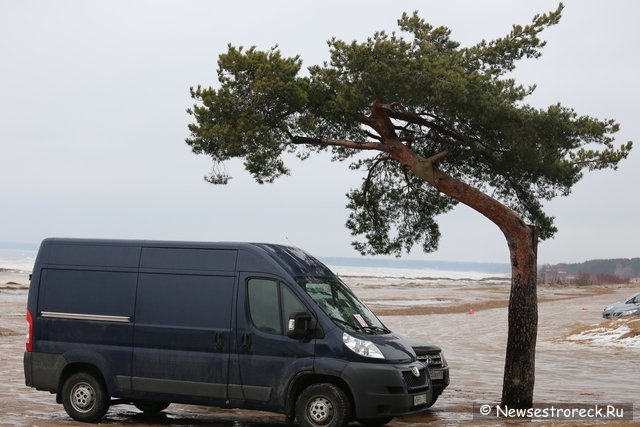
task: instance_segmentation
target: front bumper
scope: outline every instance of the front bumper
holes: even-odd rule
[[[640,316],[640,312],[634,312],[626,314],[623,314],[627,311],[632,311],[630,310],[624,310],[626,311],[607,312],[603,312],[603,318],[608,319],[617,319],[631,317],[636,317]]]
[[[352,391],[355,409],[355,419],[371,419],[412,414],[424,411],[429,405],[432,400],[433,392],[428,371],[422,363],[415,363],[401,365],[349,362],[343,371],[341,376],[349,385]],[[411,372],[413,366],[419,369],[419,376],[415,377]],[[425,398],[422,404],[421,398]]]
[[[432,378],[433,397],[435,397],[440,395],[450,384],[449,367],[447,366],[443,368],[428,368]]]

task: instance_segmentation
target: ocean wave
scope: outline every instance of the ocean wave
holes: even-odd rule
[[[24,258],[0,258],[0,272],[15,273],[31,273],[33,269],[35,258],[26,257]]]

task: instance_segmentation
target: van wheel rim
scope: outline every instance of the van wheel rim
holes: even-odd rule
[[[76,411],[84,413],[88,412],[92,409],[95,404],[96,400],[96,394],[94,389],[88,383],[79,383],[74,386],[71,391],[71,402],[73,407]]]
[[[319,424],[328,424],[333,417],[333,407],[330,401],[324,397],[315,397],[310,403],[308,407],[308,414],[311,420]]]

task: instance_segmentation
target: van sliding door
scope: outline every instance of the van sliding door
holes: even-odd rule
[[[134,374],[131,385],[134,392],[150,392],[198,397],[225,399],[228,379],[229,339],[231,328],[231,312],[233,293],[234,277],[195,275],[157,274],[140,274],[139,278],[134,337]]]

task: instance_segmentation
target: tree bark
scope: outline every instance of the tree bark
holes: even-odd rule
[[[530,408],[533,404],[533,393],[535,381],[535,352],[538,320],[537,301],[537,248],[538,236],[536,228],[527,226],[519,215],[501,203],[473,187],[446,174],[436,168],[431,160],[416,156],[412,161],[410,166],[413,172],[432,184],[441,192],[472,208],[482,214],[498,226],[506,238],[510,253],[512,274],[508,316],[508,333],[501,405],[516,408]]]
[[[530,408],[533,404],[533,394],[535,379],[535,351],[537,335],[538,316],[537,293],[537,253],[538,233],[536,227],[527,227],[528,230],[523,230],[517,238],[508,239],[510,248],[512,267],[512,277],[508,316],[508,333],[501,405],[516,408]]]

